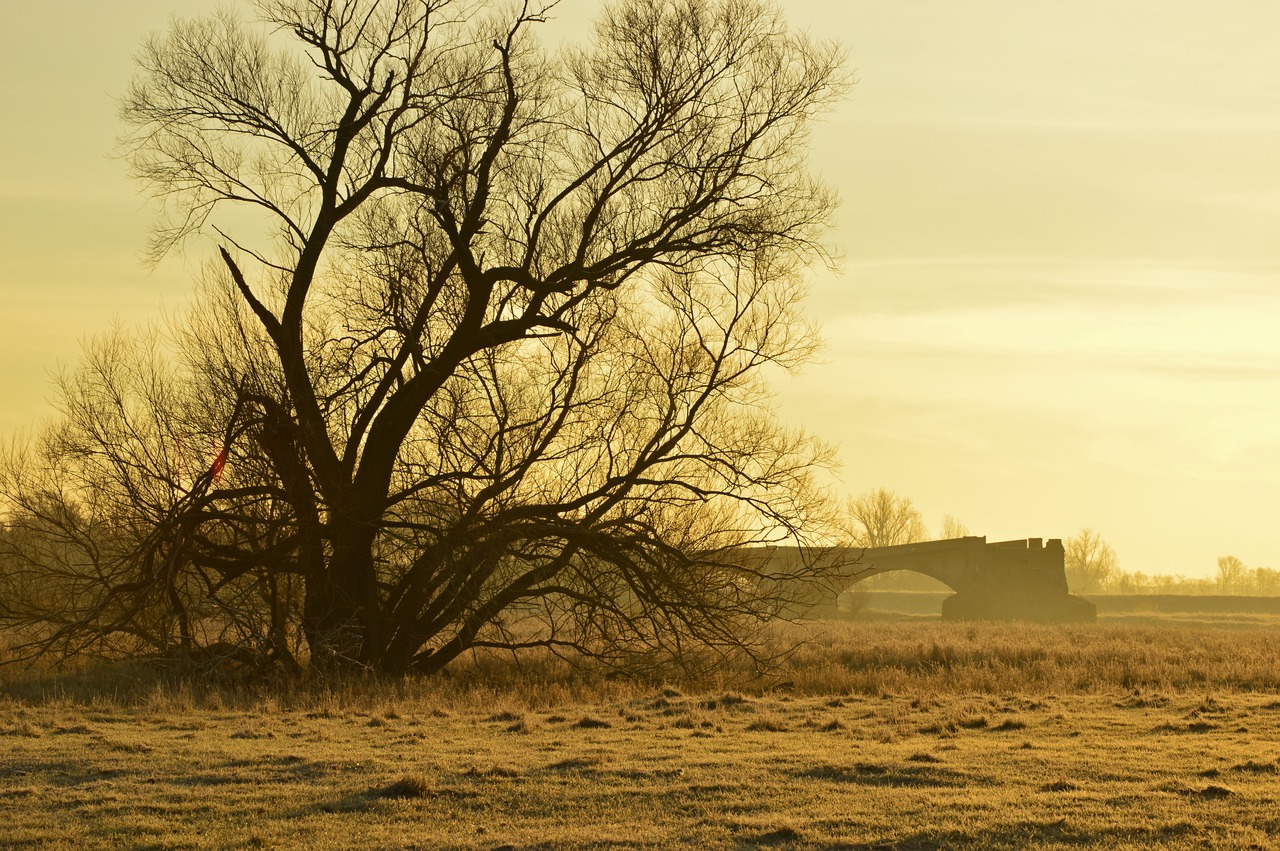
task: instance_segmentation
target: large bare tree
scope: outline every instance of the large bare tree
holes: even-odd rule
[[[550,8],[436,0],[261,0],[253,23],[229,13],[175,24],[142,48],[139,75],[122,105],[135,172],[165,203],[155,256],[200,235],[217,249],[192,315],[153,343],[110,337],[64,383],[64,421],[6,463],[11,587],[34,589],[52,573],[60,593],[8,606],[40,647],[130,644],[195,652],[215,647],[263,659],[400,672],[437,670],[468,648],[546,646],[615,659],[679,654],[690,644],[742,647],[745,625],[778,609],[778,589],[826,581],[828,569],[806,561],[788,578],[752,576],[734,548],[820,534],[825,510],[810,476],[826,460],[823,446],[774,420],[764,380],[774,367],[794,368],[812,351],[813,334],[796,312],[806,264],[825,259],[821,244],[833,198],[805,169],[806,127],[843,89],[838,49],[788,31],[776,10],[755,0],[621,0],[604,8],[588,43],[549,51],[535,37]]]

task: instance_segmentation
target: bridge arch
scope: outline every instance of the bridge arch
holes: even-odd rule
[[[1094,605],[1069,593],[1065,575],[1064,552],[1061,540],[1034,538],[988,543],[985,536],[969,536],[960,538],[864,549],[851,547],[825,548],[818,556],[842,567],[846,578],[844,591],[873,576],[897,570],[915,571],[935,579],[956,592],[943,603],[943,619],[975,619],[1057,621],[1093,620],[1097,615]],[[801,557],[797,550],[785,555],[780,548],[769,553],[768,559]],[[816,608],[835,608],[835,599],[814,602]]]
[[[941,583],[957,593],[969,590],[986,545],[985,537],[965,537],[957,539],[913,543],[893,546],[861,549],[849,548],[848,555],[856,558],[849,589],[872,577],[898,571],[909,571],[927,576]]]

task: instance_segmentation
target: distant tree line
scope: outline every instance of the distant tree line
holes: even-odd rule
[[[1280,569],[1265,567],[1250,568],[1239,558],[1229,555],[1218,558],[1217,573],[1212,577],[1198,578],[1179,575],[1147,574],[1141,571],[1119,572],[1106,589],[1107,593],[1139,594],[1194,594],[1260,596],[1280,596]]]
[[[1280,595],[1280,570],[1266,567],[1249,568],[1241,559],[1230,555],[1218,558],[1216,575],[1201,578],[1120,570],[1114,549],[1093,529],[1086,528],[1064,542],[1067,579],[1073,593],[1092,594],[1179,594],[1269,596]]]

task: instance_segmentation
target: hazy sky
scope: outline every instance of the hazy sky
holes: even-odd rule
[[[882,485],[914,498],[934,530],[947,512],[989,538],[1066,537],[1091,525],[1115,546],[1124,569],[1204,575],[1228,552],[1250,564],[1280,567],[1280,149],[1280,5],[1259,1],[969,0],[792,0],[783,4],[794,24],[843,41],[858,80],[849,100],[815,134],[814,165],[843,197],[836,240],[845,255],[842,275],[815,274],[810,308],[829,342],[820,362],[779,390],[785,414],[840,446],[842,483],[852,493]],[[75,359],[80,339],[107,328],[113,316],[134,323],[182,307],[200,248],[149,273],[138,262],[152,216],[115,152],[115,101],[131,76],[131,57],[144,34],[163,27],[170,12],[195,13],[215,7],[204,0],[71,1],[5,10],[10,39],[1,55],[0,214],[0,432],[7,434],[47,412],[48,372]],[[591,15],[592,1],[564,0],[558,13],[569,20]]]

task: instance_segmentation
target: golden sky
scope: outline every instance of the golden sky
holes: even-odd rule
[[[784,414],[840,446],[842,486],[853,493],[882,485],[914,498],[934,530],[947,512],[989,538],[1065,537],[1091,525],[1114,545],[1124,569],[1204,575],[1228,552],[1251,565],[1280,565],[1280,236],[1280,5],[1257,1],[1115,0],[788,0],[783,5],[794,24],[843,41],[858,80],[849,99],[815,134],[814,166],[843,197],[835,240],[845,254],[842,275],[815,274],[809,311],[823,323],[828,344],[818,364],[779,389]],[[139,262],[151,214],[115,152],[115,98],[128,84],[132,54],[146,32],[163,28],[170,13],[195,14],[215,7],[211,0],[72,1],[6,10],[10,39],[1,55],[0,214],[0,433],[8,434],[47,412],[48,372],[75,359],[79,340],[107,328],[113,316],[132,324],[182,307],[204,244],[148,273]],[[564,0],[557,12],[565,22],[588,17],[595,2]]]

